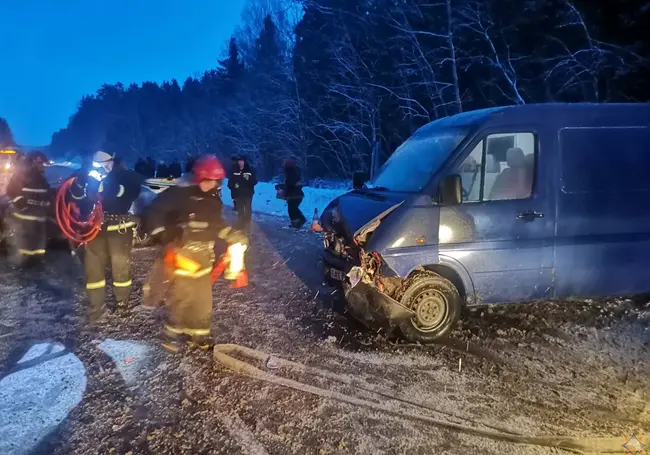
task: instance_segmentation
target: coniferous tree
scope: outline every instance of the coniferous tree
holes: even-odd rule
[[[13,135],[8,123],[4,118],[0,117],[0,148],[7,148],[16,146]]]

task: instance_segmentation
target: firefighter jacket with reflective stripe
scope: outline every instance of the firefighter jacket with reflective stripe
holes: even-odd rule
[[[104,178],[100,184],[98,189],[104,212],[111,214],[120,215],[128,213],[133,203],[139,196],[141,189],[141,184],[145,178],[133,171],[124,168],[116,164],[112,171]]]
[[[15,214],[19,218],[27,220],[41,221],[45,221],[50,209],[51,202],[50,187],[42,171],[34,167],[25,167],[15,174],[11,179],[8,185],[6,192],[16,210]]]
[[[187,242],[197,241],[202,242],[214,241],[217,237],[229,241],[237,235],[225,222],[222,217],[222,203],[217,189],[210,193],[205,193],[197,185],[183,187],[172,187],[160,193],[147,209],[141,220],[146,230],[154,236],[166,230],[179,229],[182,234],[182,241]]]

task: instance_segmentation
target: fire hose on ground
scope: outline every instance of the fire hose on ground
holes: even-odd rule
[[[76,178],[71,178],[62,184],[56,195],[55,204],[55,214],[57,223],[63,234],[67,238],[78,247],[90,242],[100,233],[103,217],[103,209],[100,201],[95,202],[94,206],[89,216],[84,220],[81,216],[78,206],[73,202],[67,202],[66,197]]]
[[[622,453],[622,438],[579,438],[567,436],[546,435],[542,436],[528,436],[455,415],[435,408],[427,404],[397,394],[389,390],[369,384],[362,380],[355,380],[329,371],[311,367],[270,355],[261,351],[234,344],[219,344],[214,346],[214,357],[217,362],[237,373],[325,398],[371,409],[409,420],[414,420],[437,427],[501,441],[562,449],[573,453],[592,454]],[[462,420],[474,426],[435,418],[425,415],[399,410],[389,406],[275,375],[256,367],[251,364],[233,357],[233,354],[259,361],[269,368],[284,368],[338,382],[397,401],[451,417],[457,420]],[[479,425],[490,429],[476,428]]]

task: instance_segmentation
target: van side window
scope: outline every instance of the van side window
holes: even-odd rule
[[[481,140],[467,158],[463,162],[460,166],[458,171],[462,182],[462,198],[463,202],[476,202],[480,200],[481,176],[481,171],[483,159],[483,142]]]
[[[495,134],[487,137],[487,141],[485,165],[485,178],[483,184],[483,201],[527,199],[532,195],[536,165],[535,144],[535,137],[533,133],[515,133],[513,134]]]

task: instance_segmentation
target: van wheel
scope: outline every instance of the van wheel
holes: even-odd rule
[[[405,338],[413,342],[430,343],[441,337],[450,331],[458,321],[461,311],[462,300],[459,291],[450,281],[432,272],[420,272],[408,279],[406,290],[401,300],[402,304],[415,312],[415,316],[409,320],[400,323],[400,329]]]

